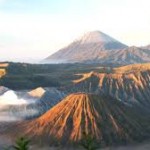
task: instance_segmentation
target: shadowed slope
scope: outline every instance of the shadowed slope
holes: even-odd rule
[[[38,141],[41,143],[50,143],[48,144],[61,143],[66,144],[72,142],[76,142],[82,139],[83,135],[82,136],[83,132],[92,136],[96,139],[101,143],[105,145],[111,145],[111,144],[136,141],[143,139],[146,135],[145,131],[144,133],[145,128],[141,125],[140,118],[135,118],[136,114],[131,108],[109,97],[100,97],[96,95],[81,93],[75,93],[77,94],[72,94],[66,97],[66,98],[43,115],[37,119],[30,121],[18,124],[17,127],[17,133],[31,137],[33,141]],[[14,131],[12,131],[14,135]]]

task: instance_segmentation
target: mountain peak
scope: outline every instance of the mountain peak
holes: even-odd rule
[[[115,39],[100,31],[90,31],[92,32],[88,32],[84,34],[81,38],[82,39],[78,39],[83,42],[81,43],[106,43],[113,42],[117,42],[117,40],[115,40]]]
[[[127,141],[129,140],[127,135],[129,134],[134,140],[135,133],[133,132],[138,130],[138,127],[136,126],[137,122],[130,123],[133,119],[132,113],[130,108],[119,101],[114,99],[111,97],[101,96],[92,94],[82,93],[72,93],[65,98],[58,104],[44,114],[40,117],[31,121],[25,122],[17,126],[17,135],[19,131],[23,131],[23,134],[28,136],[35,140],[51,144],[50,142],[58,142],[65,144],[72,142],[80,141],[83,137],[83,133],[89,134],[95,138],[95,139],[102,140],[106,143],[108,139],[105,139],[105,137],[110,137],[110,141],[117,142],[112,140],[117,138],[118,142],[123,138]],[[126,129],[127,126],[132,129],[129,133]],[[141,132],[137,132],[140,134],[137,136],[141,137]],[[117,117],[119,114],[119,118]]]
[[[106,34],[100,31],[90,31],[92,32],[88,32],[73,42],[67,46],[61,49],[57,52],[53,54],[45,59],[45,62],[54,63],[69,63],[80,62],[84,63],[89,62],[91,63],[96,62],[101,62],[103,56],[107,55],[108,51],[115,50],[120,50],[129,47]],[[106,54],[103,53],[106,52]]]

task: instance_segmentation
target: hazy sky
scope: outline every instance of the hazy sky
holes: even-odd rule
[[[110,35],[115,38],[124,43],[128,45],[136,45],[138,46],[150,44],[150,0],[0,0],[0,60],[13,60],[17,59],[23,61],[29,58],[34,59],[42,59],[46,57],[72,41],[87,31],[98,30]]]

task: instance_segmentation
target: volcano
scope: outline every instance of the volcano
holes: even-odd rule
[[[86,63],[90,64],[90,63],[111,64],[119,64],[123,65],[141,63],[145,63],[150,62],[150,46],[140,47],[133,46],[129,47],[115,39],[104,33],[99,31],[93,31],[87,33],[80,38],[79,38],[67,46],[59,50],[55,53],[45,59],[43,62],[48,63]]]
[[[107,51],[114,50],[122,49],[127,48],[127,46],[102,32],[98,31],[93,31],[87,33],[80,38],[76,40],[64,48],[61,49],[57,52],[50,56],[45,59],[45,62],[53,62],[53,61],[66,63],[83,62],[89,62],[96,61],[101,58],[99,57],[104,57],[104,56]]]
[[[62,143],[63,145],[71,143],[78,142],[83,139],[83,133],[90,135],[95,139],[101,143],[105,145],[111,145],[111,144],[128,142],[137,141],[143,139],[147,134],[146,128],[142,125],[143,121],[133,108],[124,104],[123,103],[112,98],[107,96],[100,96],[92,94],[80,93],[73,93],[65,98],[58,104],[44,114],[40,117],[31,121],[22,122],[16,125],[15,126],[17,131],[12,130],[12,125],[11,128],[11,133],[16,136],[24,135],[31,138],[32,140],[37,142],[51,144],[58,143]]]

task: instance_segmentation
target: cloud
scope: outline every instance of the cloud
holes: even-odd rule
[[[10,91],[5,92],[4,94],[0,96],[0,122],[9,122],[23,120],[24,118],[34,116],[38,114],[39,112],[39,110],[33,107],[29,107],[29,108],[27,107],[31,104],[32,105],[33,103],[33,106],[35,101],[31,101],[31,98],[30,101],[29,101],[25,99],[18,99],[17,94],[16,96],[15,92],[10,90]]]
[[[28,104],[29,102],[27,100],[23,99],[18,99],[17,94],[16,96],[15,92],[10,90],[10,91],[5,92],[1,97],[0,95],[0,106],[11,105],[19,105]]]

